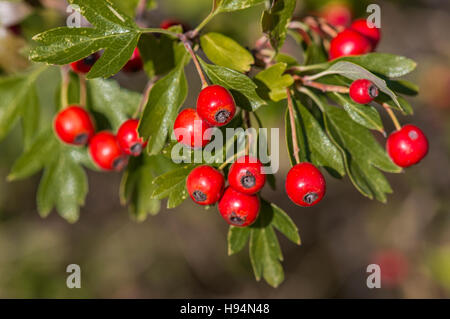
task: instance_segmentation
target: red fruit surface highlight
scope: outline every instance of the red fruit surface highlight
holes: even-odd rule
[[[225,192],[219,203],[219,211],[222,217],[231,225],[239,227],[245,227],[250,225],[254,223],[258,216],[260,208],[260,203],[258,197],[254,195],[248,195],[237,191],[230,187],[228,187]]]
[[[260,191],[264,187],[266,180],[266,176],[262,172],[263,166],[261,162],[257,159],[249,156],[245,156],[238,159],[230,168],[228,176],[228,181],[231,187],[237,191],[247,194],[254,194]]]
[[[93,122],[88,112],[83,108],[76,105],[72,105],[61,111],[56,115],[53,124],[56,135],[64,142],[73,145],[84,145],[89,142],[89,141],[95,133]]]
[[[180,112],[175,121],[174,126],[174,133],[176,138],[178,142],[190,147],[197,148],[201,148],[207,145],[211,138],[211,134],[210,125],[201,119],[200,117],[194,109],[186,109]]]
[[[96,134],[91,140],[89,146],[89,151],[91,156],[93,160],[101,169],[109,171],[111,170],[120,171],[126,166],[127,162],[127,157],[122,151],[118,143],[116,136],[110,132],[104,131]]]
[[[100,57],[100,54],[97,52],[81,60],[71,63],[70,66],[71,68],[75,73],[84,74],[88,73],[91,69],[92,67]]]
[[[139,156],[147,144],[144,142],[143,138],[140,138],[137,130],[139,121],[135,119],[131,119],[124,122],[120,127],[117,134],[117,138],[119,145],[125,154],[135,156]]]
[[[290,199],[296,204],[300,206],[307,207],[312,206],[321,201],[326,191],[326,182],[321,172],[313,164],[306,162],[298,164],[291,168],[287,175],[285,185],[286,191]]]
[[[143,61],[140,52],[138,48],[135,48],[135,49],[131,57],[124,67],[123,66],[123,71],[131,73],[133,72],[137,72],[143,69]]]
[[[223,126],[229,123],[233,118],[236,112],[236,105],[232,95],[226,88],[218,85],[212,85],[203,89],[198,96],[197,105],[197,112],[202,119],[212,126]]]
[[[191,171],[187,178],[186,185],[189,194],[193,201],[198,204],[203,205],[210,205],[214,204],[219,201],[222,195],[224,189],[225,181],[223,174],[218,170],[210,166],[206,165],[202,165],[195,168]]]
[[[369,80],[365,79],[358,79],[352,83],[349,89],[349,94],[352,100],[360,104],[367,104],[373,101],[377,97],[379,93],[378,89],[374,83]]]
[[[368,38],[372,45],[373,49],[374,50],[377,46],[381,38],[381,32],[380,28],[375,27],[371,28],[369,26],[366,19],[357,19],[351,24],[350,28],[355,31],[356,31],[367,38]]]
[[[330,44],[329,59],[332,60],[344,56],[360,55],[368,53],[372,51],[372,45],[370,41],[365,37],[359,33],[350,29],[346,29],[338,34],[335,38],[333,38]]]
[[[401,167],[408,167],[418,163],[428,154],[429,144],[427,138],[421,129],[413,125],[409,124],[402,127],[400,130],[393,133],[387,138],[386,148],[387,152],[394,163]]]

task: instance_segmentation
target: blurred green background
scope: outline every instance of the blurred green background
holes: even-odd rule
[[[283,179],[289,168],[284,139],[280,141],[281,168],[277,176],[278,191],[265,188],[264,196],[286,210],[299,227],[303,245],[295,246],[280,236],[284,256],[285,282],[276,290],[254,279],[247,251],[231,257],[227,257],[226,238],[228,228],[215,209],[203,210],[189,201],[173,211],[162,210],[160,214],[140,224],[130,221],[126,207],[120,206],[118,194],[120,175],[89,172],[89,194],[79,222],[73,225],[67,223],[55,213],[43,221],[36,212],[35,195],[40,175],[23,182],[7,183],[6,178],[13,162],[21,152],[20,129],[0,143],[0,298],[91,298],[384,298],[429,298],[450,297],[450,39],[447,33],[450,28],[450,3],[446,1],[419,1],[376,1],[381,6],[383,38],[378,51],[404,55],[419,61],[418,69],[407,78],[421,85],[421,94],[410,100],[415,108],[415,117],[401,119],[403,123],[411,122],[423,128],[430,140],[430,154],[420,165],[407,169],[405,174],[389,175],[394,191],[386,204],[368,200],[358,193],[347,178],[337,181],[327,176],[328,190],[325,200],[315,207],[306,209],[293,205],[284,193]],[[261,7],[219,16],[208,28],[226,33],[249,47],[260,34],[259,23]],[[152,25],[157,26],[164,18],[176,18],[195,26],[210,10],[210,0],[159,0],[157,9],[148,16]],[[24,38],[29,39],[33,34],[64,22],[65,2],[60,0],[44,0],[41,7],[35,8],[19,20]],[[0,34],[0,67],[6,73],[15,72],[24,68],[26,62],[22,57],[25,40],[11,35],[2,27]],[[58,75],[56,71],[46,73],[47,80],[40,81],[40,96],[43,107],[48,113],[43,120],[48,122],[54,108],[55,80]],[[366,266],[374,262],[381,263],[383,273],[390,275],[381,289],[368,289],[366,285]],[[266,127],[283,127],[284,109],[276,105],[260,110]],[[81,289],[67,289],[65,268],[70,264],[81,265]],[[139,91],[145,84],[145,74],[138,74],[133,76],[119,75],[118,79],[123,86]],[[201,85],[191,65],[188,76],[191,91],[186,106],[193,105]],[[298,16],[306,15],[306,10],[314,10],[327,1],[298,1]],[[284,50],[293,55],[300,56],[293,40],[288,40]],[[346,1],[355,7],[355,17],[360,13],[361,1]],[[389,132],[393,128],[388,118],[383,119]],[[128,1],[120,1],[126,10]]]

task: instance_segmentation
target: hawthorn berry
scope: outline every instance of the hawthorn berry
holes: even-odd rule
[[[165,19],[167,20],[163,20],[160,24],[160,28],[164,29],[168,29],[173,26],[180,25],[182,26],[183,32],[185,32],[189,30],[190,28],[188,25],[181,22],[177,20],[173,19]]]
[[[373,258],[372,263],[376,264],[380,266],[381,274],[381,279],[382,285],[386,285],[388,287],[394,287],[399,285],[403,283],[407,277],[409,272],[409,264],[408,260],[404,254],[397,250],[389,249],[391,250],[386,250],[377,252]]]
[[[328,23],[336,27],[346,27],[351,24],[352,16],[352,12],[350,7],[346,3],[340,2],[331,2],[321,8],[319,13],[320,17],[324,18]]]
[[[89,142],[89,141],[95,133],[94,125],[88,112],[83,108],[76,105],[72,105],[59,112],[55,117],[53,124],[54,124],[54,129],[58,137],[65,143],[76,145],[83,145]]]
[[[219,201],[222,195],[225,183],[224,175],[218,170],[212,167],[207,165],[197,167],[191,171],[187,178],[186,185],[189,194],[195,203],[202,205],[210,205],[214,204]]]
[[[372,45],[370,41],[365,37],[356,31],[349,29],[347,29],[337,34],[339,35],[332,39],[330,44],[329,59],[332,60],[343,56],[360,55],[368,53],[372,51]]]
[[[140,138],[137,130],[139,121],[135,119],[131,119],[124,122],[120,127],[117,134],[117,138],[119,145],[126,155],[139,156],[147,144],[144,142],[143,138]]]
[[[220,199],[218,207],[221,215],[229,224],[234,226],[243,227],[248,226],[254,223],[258,216],[260,207],[260,203],[258,197],[254,195],[248,195],[237,191],[230,187],[225,190],[223,197]]]
[[[313,164],[306,162],[298,164],[291,168],[287,175],[285,185],[286,191],[290,199],[296,204],[300,206],[307,207],[312,206],[321,201],[326,191],[326,182],[321,172]]]
[[[111,171],[109,170],[121,171],[125,167],[127,163],[127,159],[126,155],[122,151],[118,143],[116,136],[110,132],[104,131],[96,134],[91,140],[89,144],[89,151],[91,156],[93,160],[101,169]]]
[[[137,72],[143,69],[143,61],[140,52],[138,48],[135,48],[135,49],[131,57],[124,67],[123,66],[123,71],[131,73],[133,72]]]
[[[351,24],[350,28],[355,31],[356,31],[364,36],[371,42],[373,50],[377,47],[377,46],[381,38],[381,33],[380,28],[375,27],[371,28],[369,26],[366,19],[357,19]]]
[[[386,149],[390,157],[394,163],[401,167],[408,167],[418,163],[427,155],[429,146],[427,138],[421,129],[413,125],[409,124],[404,126],[399,130],[393,133],[387,138]]]
[[[212,126],[223,126],[229,123],[233,118],[236,112],[236,105],[232,95],[226,88],[218,85],[212,85],[203,89],[198,96],[197,105],[197,111],[200,117]]]
[[[377,97],[379,93],[378,89],[375,84],[371,81],[366,79],[358,79],[353,82],[350,86],[349,90],[349,94],[352,100],[360,104],[367,104],[373,101],[373,99]]]
[[[96,53],[92,54],[85,58],[81,60],[71,63],[70,65],[72,69],[75,73],[84,74],[88,73],[91,69],[92,67],[100,57],[100,55],[97,51]]]
[[[228,177],[228,181],[231,187],[237,191],[247,194],[254,194],[258,192],[262,189],[265,184],[266,180],[266,176],[262,172],[263,166],[261,162],[257,159],[249,156],[245,156],[240,158],[234,163],[232,165],[229,171]]]
[[[197,112],[193,109],[188,108],[179,113],[175,121],[174,126],[174,133],[177,141],[187,146],[194,148],[201,148],[207,145],[211,137],[210,125],[201,119]]]

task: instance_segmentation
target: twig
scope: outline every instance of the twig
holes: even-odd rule
[[[178,35],[179,38],[183,43],[186,49],[191,56],[193,60],[198,73],[202,83],[202,87],[204,88],[208,86],[208,83],[196,55],[192,48],[191,43],[186,37],[183,33]]]
[[[136,8],[136,23],[139,27],[143,28],[147,27],[146,19],[145,19],[147,4],[148,6],[148,0],[139,0],[139,2]]]
[[[286,89],[287,97],[287,102],[289,113],[292,138],[294,155],[297,165],[298,164],[300,163],[299,152],[298,140],[296,132],[296,127],[295,120],[293,103],[290,90],[289,88]]]
[[[79,74],[80,92],[80,105],[85,107],[87,102],[87,89],[86,76],[83,74]]]
[[[391,108],[391,106],[386,103],[382,103],[382,105],[389,115],[392,120],[397,131],[401,130],[401,126],[397,118]]]
[[[61,66],[60,71],[61,69],[61,98],[61,103],[60,107],[61,109],[65,109],[68,105],[68,89],[70,81],[69,72],[68,66]]]
[[[324,33],[332,38],[336,37],[338,33],[334,28],[329,25],[326,21],[320,18],[317,18],[309,16],[304,19],[305,23],[314,30],[315,29],[319,29]]]

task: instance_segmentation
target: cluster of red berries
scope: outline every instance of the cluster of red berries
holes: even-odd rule
[[[332,60],[344,56],[359,55],[371,52],[375,50],[381,38],[381,33],[380,29],[375,27],[371,28],[368,24],[366,19],[358,19],[353,22],[350,27],[337,34],[332,40],[330,44],[329,57]]]
[[[196,148],[202,148],[208,144],[211,138],[210,128],[223,126],[228,124],[233,118],[236,112],[236,105],[232,95],[226,88],[218,85],[211,85],[201,90],[197,100],[197,106],[196,110],[189,108],[184,110],[178,114],[174,124],[174,131],[177,141],[189,147]]]
[[[137,130],[138,124],[138,120],[132,119],[125,121],[120,127],[116,135],[108,131],[104,131],[96,133],[92,118],[88,112],[83,108],[76,105],[72,105],[59,112],[54,119],[54,129],[57,136],[65,143],[79,146],[89,144],[89,152],[94,162],[103,170],[114,170],[118,171],[122,170],[127,163],[127,156],[139,156],[146,144],[139,136]]]
[[[192,170],[188,176],[186,183],[188,193],[195,203],[202,205],[212,205],[219,202],[218,207],[221,216],[231,225],[239,227],[245,227],[254,223],[258,216],[260,208],[260,202],[257,194],[264,186],[267,178],[263,172],[263,164],[257,159],[250,156],[243,156],[230,166],[228,177],[229,186],[225,189],[225,180],[224,176],[219,170],[207,165],[199,166]]]

